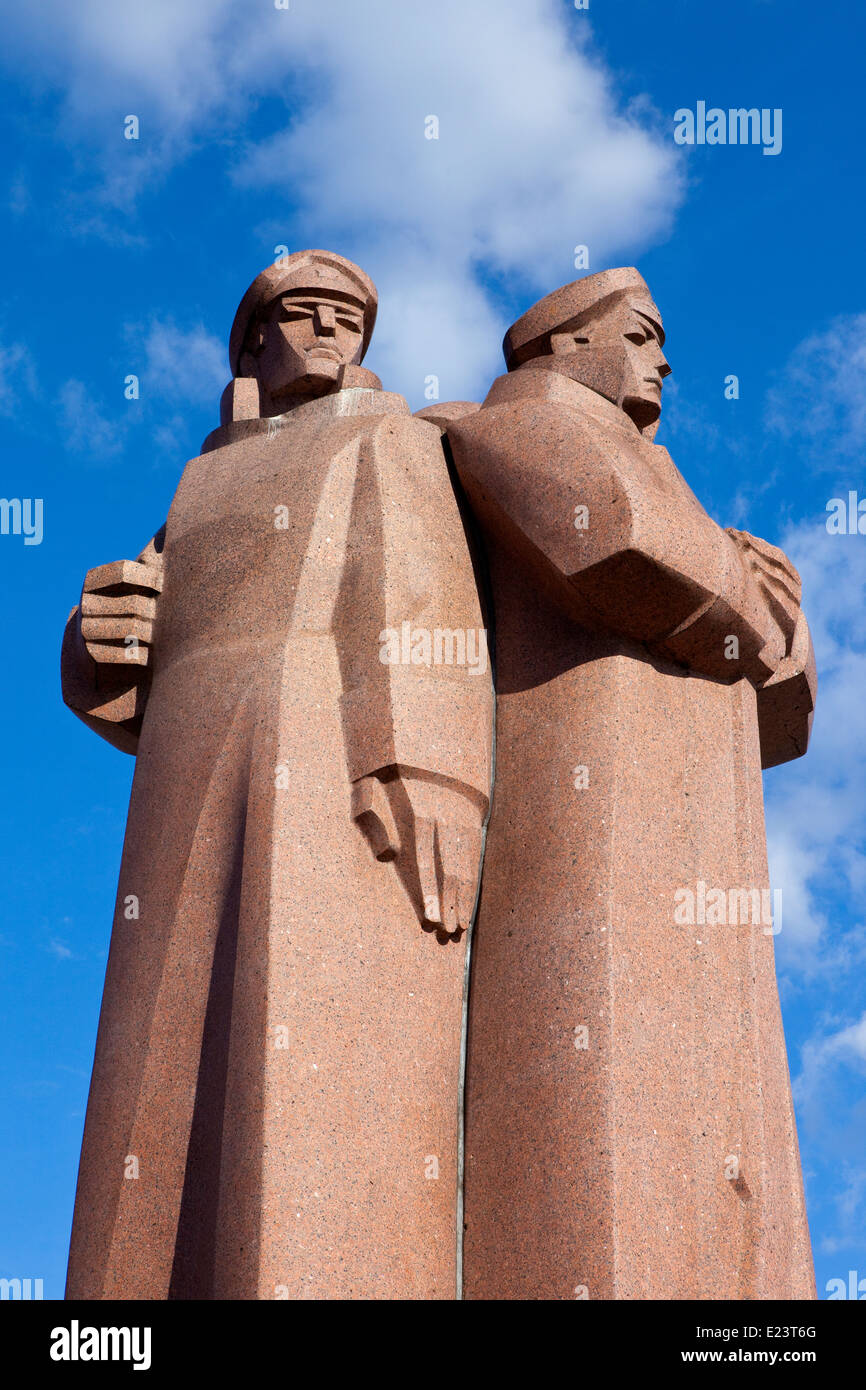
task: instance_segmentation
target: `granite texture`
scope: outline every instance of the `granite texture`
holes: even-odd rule
[[[489,667],[381,660],[383,630],[480,630],[482,621],[471,558],[436,425],[419,419],[360,365],[360,332],[348,360],[325,351],[337,338],[320,281],[302,281],[309,264],[299,257],[301,318],[271,318],[262,379],[239,377],[223,402],[223,423],[184,471],[164,529],[141,560],[90,572],[67,632],[63,682],[67,700],[89,725],[137,756],[80,1169],[68,1277],[71,1298],[455,1298],[458,1111],[466,930],[475,898],[490,785],[493,694]],[[242,303],[243,331],[233,337],[233,362],[272,304],[257,298],[262,276]],[[127,666],[123,647],[137,633],[144,659]],[[101,683],[119,668],[124,687],[107,701]],[[326,289],[339,307],[340,282],[334,265]],[[253,399],[279,413],[250,416]]]
[[[776,547],[713,523],[663,449],[653,444],[666,365],[660,316],[637,272],[626,269],[588,278],[541,301],[505,337],[511,373],[495,382],[481,409],[447,421],[448,438],[460,480],[484,532],[496,628],[496,779],[473,950],[467,1065],[464,1296],[473,1299],[762,1299],[815,1297],[812,1266],[775,972],[764,827],[760,768],[805,752],[814,695],[814,665],[796,571]]]
[[[64,700],[89,727],[137,759],[81,1158],[67,1296],[90,1299],[693,1299],[814,1298],[814,1282],[772,948],[782,915],[771,912],[760,772],[806,751],[815,699],[815,665],[797,572],[777,547],[712,521],[656,438],[667,365],[661,316],[637,270],[610,270],[563,287],[535,304],[505,335],[506,366],[483,402],[437,402],[416,414],[361,364],[376,318],[376,290],[361,268],[327,251],[302,251],[266,269],[243,296],[230,337],[231,380],[200,456],[187,464],[165,524],[138,558],[91,569],[67,624],[61,656]],[[463,1220],[459,1169],[467,933],[474,920],[466,1061]],[[495,629],[496,710],[487,646],[487,627]]]

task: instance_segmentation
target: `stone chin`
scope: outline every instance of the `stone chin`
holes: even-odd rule
[[[615,354],[602,357],[577,352],[564,354],[548,354],[531,359],[516,370],[545,370],[555,372],[578,382],[618,407],[630,418],[644,437],[651,441],[658,429],[661,411],[660,393],[649,389],[646,395],[634,391],[635,382],[633,373],[625,369]]]
[[[291,359],[277,381],[264,380],[263,385],[271,401],[291,403],[295,397],[325,394],[336,386],[341,373],[346,364],[342,358],[327,356],[313,356],[307,353],[300,354],[292,352]]]
[[[305,371],[303,379],[308,382],[320,381],[325,382],[335,382],[339,376],[346,363],[341,357],[308,354],[305,359]]]
[[[625,396],[620,403],[622,409],[634,423],[644,437],[650,440],[654,437],[660,423],[661,405],[660,400],[639,396]]]

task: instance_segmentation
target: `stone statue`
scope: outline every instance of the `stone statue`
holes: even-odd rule
[[[707,515],[664,449],[654,445],[666,362],[661,317],[638,271],[622,268],[590,276],[545,297],[513,325],[504,339],[507,366],[479,410],[439,408],[461,483],[482,529],[492,594],[496,663],[496,780],[473,951],[467,1066],[464,1296],[471,1298],[762,1299],[814,1298],[813,1274],[775,973],[764,823],[760,770],[804,753],[808,741],[816,674],[797,573],[781,551],[744,533],[723,530]]]
[[[767,1299],[815,1296],[774,962],[760,771],[806,751],[816,670],[795,568],[775,546],[714,524],[655,437],[667,365],[661,316],[635,269],[604,271],[547,295],[505,336],[506,367],[482,404],[452,401],[417,413],[360,365],[375,322],[376,292],[365,273],[339,256],[312,250],[276,262],[251,285],[236,315],[220,424],[185,470],[165,526],[138,558],[91,569],[63,641],[64,699],[89,726],[137,758],[76,1199],[68,1295],[87,1298]],[[463,990],[480,877],[470,991]],[[490,810],[495,675],[495,796]],[[495,674],[487,662],[487,627],[495,635]]]
[[[63,698],[90,728],[137,757],[77,1189],[66,1295],[86,1299],[454,1298],[456,1292],[458,1131],[466,937],[476,896],[491,779],[493,696],[477,578],[438,430],[360,366],[376,321],[376,291],[363,271],[338,255],[313,250],[287,257],[258,276],[241,303],[229,341],[233,380],[223,396],[222,422],[184,471],[165,526],[138,558],[91,569],[63,641]]]

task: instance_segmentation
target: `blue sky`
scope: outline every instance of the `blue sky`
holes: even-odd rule
[[[586,12],[565,0],[447,0],[423,8],[384,0],[293,0],[285,12],[262,0],[149,0],[145,7],[95,0],[25,7],[3,0],[1,234],[7,271],[0,296],[0,414],[4,430],[3,496],[44,499],[43,543],[0,535],[4,630],[2,844],[0,1158],[0,1275],[44,1278],[47,1297],[61,1295],[80,1141],[133,762],[88,732],[60,703],[58,665],[61,628],[89,566],[137,553],[163,521],[183,465],[217,421],[229,326],[244,288],[280,247],[328,246],[361,262],[380,286],[380,324],[367,364],[420,408],[427,375],[439,376],[441,398],[476,398],[502,369],[499,342],[507,324],[541,294],[575,277],[574,246],[588,245],[591,269],[637,263],[664,313],[672,368],[659,437],[715,518],[783,544],[801,570],[822,680],[811,753],[765,776],[773,884],[784,893],[777,957],[819,1289],[854,1268],[866,1280],[866,968],[864,798],[866,763],[866,536],[827,534],[827,500],[866,489],[866,293],[862,265],[864,111],[862,71],[866,18],[843,0],[736,0],[709,8],[689,0],[592,0]],[[674,112],[698,103],[783,110],[783,147],[776,157],[755,146],[676,146]],[[124,377],[140,376],[140,400],[124,399]],[[124,117],[138,115],[140,139],[124,140]],[[727,375],[739,377],[739,400],[724,399]],[[427,116],[439,117],[439,140],[424,139]]]

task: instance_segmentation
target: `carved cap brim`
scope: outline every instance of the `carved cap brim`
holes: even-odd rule
[[[644,279],[634,267],[621,267],[600,272],[572,282],[550,293],[535,304],[514,323],[505,335],[503,349],[507,366],[510,370],[544,351],[544,340],[550,333],[575,327],[605,300],[618,298],[630,291],[637,291],[641,300],[653,313],[658,326],[662,327],[661,318]]]
[[[361,268],[337,254],[323,250],[305,250],[286,256],[264,270],[253,282],[242,298],[230,333],[229,356],[232,375],[238,377],[240,359],[249,327],[255,315],[277,296],[294,291],[327,292],[350,296],[363,310],[364,328],[362,359],[367,350],[376,320],[378,297],[375,285]]]

